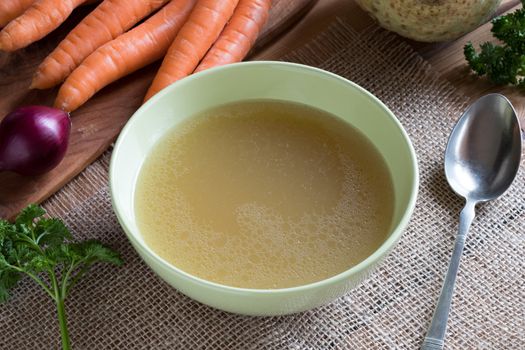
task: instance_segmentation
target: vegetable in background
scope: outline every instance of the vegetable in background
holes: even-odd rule
[[[0,123],[0,171],[5,170],[16,172],[23,175],[37,175],[42,174],[50,170],[60,163],[64,156],[68,145],[71,123],[68,113],[60,110],[44,106],[29,106],[19,108],[7,115]]]
[[[187,76],[193,72],[201,60],[219,36],[225,25],[230,19],[239,0],[199,0],[188,19],[179,32],[170,47],[154,79],[145,96],[145,101],[167,86],[176,81]]]
[[[486,75],[491,82],[498,84],[505,84],[516,85],[525,89],[525,8],[521,8],[512,13],[491,20],[493,25],[491,30],[494,36],[502,42],[502,45],[497,45],[490,42],[486,42],[480,45],[481,50],[478,54],[470,41],[464,48],[464,54],[472,70],[481,76]],[[523,6],[525,7],[525,0],[521,0]]]
[[[181,27],[188,17],[197,0],[171,0],[169,3],[143,23],[102,46],[86,58],[69,76],[60,88],[54,106],[67,111],[73,111],[83,104],[97,92],[107,85],[161,58],[167,51]]]
[[[0,29],[6,25],[11,21],[16,18],[20,16],[34,3],[39,0],[2,0],[0,3]],[[102,0],[88,0],[81,4],[84,5],[90,5],[98,2]]]
[[[28,8],[30,7],[34,0],[4,0],[0,2],[0,27],[2,27],[9,23],[10,21],[19,16]]]
[[[31,88],[44,89],[52,87],[63,81],[85,58],[102,45],[114,39],[132,27],[138,22],[169,1],[167,0],[105,0],[76,26],[43,61],[39,66],[33,78]]]
[[[0,50],[8,51],[10,52],[25,47],[42,38],[54,30],[68,18],[72,11],[87,0],[40,0],[31,5],[24,13],[9,23],[0,33]],[[10,0],[1,0],[4,1],[12,1]]]
[[[168,85],[192,73],[217,66],[240,61],[248,54],[269,14],[272,0],[103,0],[101,4],[81,21],[40,65],[34,75],[31,88],[46,89],[65,81],[54,104],[66,111],[72,111],[79,107],[98,91],[112,82],[160,58],[165,55],[163,63],[147,93],[145,100]],[[13,20],[0,32],[0,50],[11,51],[24,47],[40,39],[64,22],[74,8],[101,0],[33,0],[32,6]],[[157,9],[161,9],[137,27],[132,27]],[[186,13],[191,3],[191,14]],[[181,12],[175,13],[178,4]],[[8,0],[13,1],[30,1],[26,0]]]
[[[53,300],[56,304],[63,349],[67,350],[71,348],[65,314],[65,301],[69,292],[90,269],[94,263],[100,262],[121,265],[122,261],[116,252],[95,240],[88,240],[81,242],[71,242],[71,234],[61,220],[54,218],[43,218],[45,212],[40,206],[30,205],[22,211],[13,225],[4,220],[0,220],[0,302],[7,301],[10,291],[25,274],[35,281]]]
[[[218,39],[204,57],[194,72],[198,72],[210,68],[241,61],[248,53],[254,44],[262,27],[266,23],[271,5],[271,0],[240,0],[238,5],[234,12],[232,17]]]

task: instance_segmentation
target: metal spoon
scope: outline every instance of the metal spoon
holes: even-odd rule
[[[447,321],[457,273],[468,230],[475,216],[475,207],[477,203],[489,201],[495,199],[504,193],[511,184],[519,168],[522,149],[521,133],[518,118],[512,105],[504,96],[497,94],[490,94],[480,98],[466,110],[454,128],[450,136],[445,153],[445,172],[448,183],[457,194],[465,198],[466,203],[460,215],[459,229],[446,278],[429,329],[422,346],[421,350],[434,350],[443,348]]]

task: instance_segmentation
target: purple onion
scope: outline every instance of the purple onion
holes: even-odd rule
[[[37,175],[42,174],[56,167],[64,157],[68,144],[71,125],[69,114],[61,110],[44,106],[28,106],[16,109],[5,117],[0,124],[0,171],[7,170],[24,175]]]

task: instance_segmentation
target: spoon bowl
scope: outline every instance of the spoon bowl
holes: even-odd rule
[[[481,98],[467,109],[451,133],[445,154],[445,174],[451,188],[459,195],[477,202],[495,199],[505,192],[512,182],[519,168],[521,152],[521,132],[516,113],[512,105],[502,94],[489,94]]]

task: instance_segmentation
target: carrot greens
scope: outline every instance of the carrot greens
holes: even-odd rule
[[[30,205],[21,212],[13,224],[0,219],[0,302],[6,301],[9,297],[9,292],[25,274],[32,279],[55,301],[60,328],[63,350],[71,349],[67,327],[64,303],[69,292],[90,269],[92,265],[98,262],[121,265],[122,261],[118,253],[96,240],[88,240],[80,242],[72,242],[71,233],[60,219],[43,217],[45,213],[44,209],[36,205]]]

